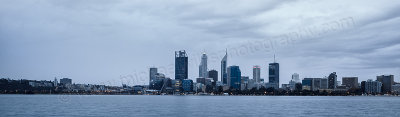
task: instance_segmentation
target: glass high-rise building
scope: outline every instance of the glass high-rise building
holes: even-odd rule
[[[229,66],[227,70],[228,78],[226,79],[228,79],[227,83],[228,81],[228,86],[234,89],[236,89],[240,90],[241,88],[241,72],[239,66]]]
[[[203,77],[204,78],[208,77],[207,73],[208,75],[207,66],[207,55],[204,53],[203,52],[201,59],[201,61],[199,67],[199,77]]]
[[[337,77],[336,72],[334,72],[330,74],[328,78],[328,88],[331,89],[336,89],[337,83]]]
[[[158,73],[158,69],[153,67],[151,69],[150,67],[149,74],[149,83],[150,85],[152,81],[156,79],[156,74]]]
[[[279,63],[273,62],[275,63],[270,63],[269,66],[269,83],[272,85],[274,85],[274,87],[279,88]]]
[[[257,65],[253,67],[253,80],[258,83],[260,83],[260,74],[261,70],[260,72],[260,66]]]
[[[228,84],[227,81],[227,50],[226,53],[222,60],[221,61],[221,80],[223,84]]]
[[[185,79],[188,79],[188,57],[185,51],[186,50],[181,50],[183,51],[176,51],[175,54],[175,80],[177,80],[181,81]]]

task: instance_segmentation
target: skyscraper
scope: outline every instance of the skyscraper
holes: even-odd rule
[[[201,59],[201,61],[199,67],[199,77],[203,77],[204,78],[208,77],[207,72],[208,74],[207,67],[207,55],[204,53],[203,52]]]
[[[212,78],[214,81],[215,82],[219,81],[218,80],[218,71],[214,70],[210,70],[208,73],[208,78]]]
[[[223,84],[227,84],[227,50],[226,53],[222,60],[221,61],[221,79]]]
[[[330,74],[328,78],[328,88],[331,89],[336,89],[337,83],[337,77],[336,72],[334,72]]]
[[[257,65],[253,67],[253,80],[258,83],[260,83],[260,66]]]
[[[188,78],[188,57],[185,51],[186,50],[181,50],[183,51],[176,51],[175,54],[175,80],[177,80],[181,81]]]
[[[226,79],[228,79],[227,83],[228,81],[228,86],[234,88],[232,89],[236,89],[240,90],[241,88],[241,72],[239,66],[229,66],[227,70],[228,78]]]
[[[377,81],[378,81],[382,83],[382,86],[381,90],[382,88],[382,93],[391,93],[392,89],[392,85],[394,85],[394,75],[380,75],[382,76],[377,76]]]
[[[158,74],[158,69],[153,67],[151,69],[150,67],[149,76],[149,83],[150,85],[152,81],[155,80],[156,76],[157,72]]]
[[[273,62],[275,63],[270,63],[269,66],[269,82],[272,86],[273,84],[275,88],[279,88],[279,63]]]

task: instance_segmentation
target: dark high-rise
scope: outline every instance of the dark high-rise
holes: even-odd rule
[[[328,78],[328,88],[331,89],[336,89],[337,83],[337,77],[336,72],[334,72],[330,74]]]
[[[276,86],[273,86],[279,88],[279,63],[273,62],[275,63],[270,63],[269,66],[269,83]]]
[[[226,53],[222,60],[221,61],[221,79],[223,83],[224,84],[228,84],[227,81],[227,50]]]
[[[210,70],[208,73],[208,78],[212,78],[214,81],[215,82],[219,81],[218,80],[218,71],[214,70]]]
[[[158,72],[157,68],[150,68],[149,75],[149,86],[154,79],[155,81],[156,75]]]
[[[175,80],[177,80],[181,81],[185,79],[188,79],[188,57],[185,51],[186,50],[181,50],[183,51],[176,51],[175,54]]]
[[[228,74],[228,86],[234,89],[236,89],[240,90],[241,88],[241,72],[239,66],[230,66],[230,68],[229,66],[227,70]]]
[[[392,85],[394,85],[394,76],[392,75],[380,75],[382,76],[377,76],[377,81],[381,82],[382,84],[382,89],[381,87],[382,93],[391,93],[392,89]]]

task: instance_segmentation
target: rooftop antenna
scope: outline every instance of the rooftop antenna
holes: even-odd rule
[[[276,63],[275,54],[274,55],[274,63]]]

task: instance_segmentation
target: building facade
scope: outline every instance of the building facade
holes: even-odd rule
[[[348,89],[354,88],[358,88],[358,77],[343,77],[342,80],[342,85],[346,86]]]
[[[222,60],[221,61],[221,80],[223,84],[228,84],[227,79],[227,58],[228,54],[227,56],[227,50],[226,53]]]
[[[203,53],[201,59],[201,61],[199,67],[199,77],[204,77],[204,78],[208,77],[207,73],[208,75],[207,62],[207,57],[206,53]]]
[[[227,77],[228,81],[226,82],[228,82],[228,86],[234,89],[240,90],[241,88],[241,72],[239,66],[230,66],[230,68],[229,66],[227,70],[228,74],[228,79]]]
[[[297,83],[300,83],[301,82],[299,76],[299,74],[298,73],[294,73],[293,75],[292,73],[292,79],[291,80]]]
[[[149,74],[149,83],[150,85],[152,81],[156,78],[156,74],[158,73],[158,69],[153,67],[151,69],[150,67]]]
[[[392,89],[392,84],[393,86],[395,82],[394,81],[394,75],[380,75],[382,76],[377,76],[377,81],[381,82],[382,84],[382,92],[385,93],[391,93]]]
[[[365,93],[372,94],[381,93],[381,91],[382,83],[378,81],[374,81],[371,79],[367,80],[365,83],[365,87],[364,85],[365,89]]]
[[[208,70],[208,78],[212,78],[214,82],[217,82],[218,80],[218,71],[214,70],[210,70],[209,72]]]
[[[276,85],[273,87],[278,87],[279,89],[279,63],[270,63],[269,66],[269,83],[272,85]]]
[[[72,79],[67,78],[63,78],[61,79],[60,80],[60,84],[65,85],[72,84]]]
[[[261,77],[260,75],[261,71],[260,66],[257,65],[253,67],[253,80],[258,83],[262,82],[260,81]]]
[[[185,51],[186,50],[181,50],[183,51],[176,51],[175,54],[175,80],[179,80],[181,81],[185,79],[188,79],[188,57]]]
[[[183,91],[188,92],[192,92],[193,90],[193,80],[189,79],[186,79],[182,81],[182,85]]]
[[[328,88],[331,89],[336,89],[337,83],[337,77],[336,72],[334,72],[330,74],[328,78]]]

